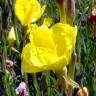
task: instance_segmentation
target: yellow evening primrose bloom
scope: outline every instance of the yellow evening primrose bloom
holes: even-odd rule
[[[71,55],[74,49],[76,41],[77,30],[77,26],[73,27],[67,24],[58,23],[54,25],[50,28],[46,27],[48,26],[43,25],[39,27],[30,34],[29,39],[30,39],[30,43],[26,44],[24,48],[23,49],[21,56],[22,62],[22,68],[24,71],[25,72],[30,73],[34,73],[46,70],[60,70],[69,63],[70,59],[71,59]]]
[[[44,18],[43,25],[45,25],[49,27],[50,27],[53,21],[52,18]]]
[[[13,44],[16,39],[14,29],[14,27],[12,27],[8,35],[8,40],[9,44]]]
[[[23,26],[25,26],[32,22],[34,22],[39,19],[42,15],[45,9],[45,6],[41,7],[38,1],[36,0],[15,0],[14,7],[15,13],[17,17]]]

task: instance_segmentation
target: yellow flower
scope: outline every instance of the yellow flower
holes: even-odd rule
[[[14,29],[14,27],[12,27],[8,35],[8,40],[9,44],[13,44],[16,39]]]
[[[58,23],[54,25],[54,26],[49,29],[47,26],[43,25],[39,27],[30,34],[29,39],[30,39],[30,43],[26,44],[24,48],[23,49],[21,57],[22,61],[22,68],[25,72],[30,73],[34,73],[46,70],[59,70],[61,69],[69,63],[71,56],[72,53],[75,46],[77,31],[77,27],[73,27],[67,24]]]
[[[15,9],[15,13],[17,17],[20,21],[23,26],[25,26],[32,22],[34,22],[40,18],[43,13],[45,9],[45,6],[42,7],[42,9],[38,1],[36,0],[15,0],[15,2],[14,6],[15,4],[14,9]]]
[[[31,32],[35,30],[39,27],[38,26],[37,24],[29,24],[27,30],[26,34],[28,34],[33,33]]]
[[[53,21],[52,18],[44,18],[43,25],[45,25],[49,27],[50,27]]]

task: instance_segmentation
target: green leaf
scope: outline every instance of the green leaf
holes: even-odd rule
[[[67,84],[68,84],[74,88],[79,88],[79,84],[73,80],[69,77],[67,77],[63,76],[63,77],[65,80]]]

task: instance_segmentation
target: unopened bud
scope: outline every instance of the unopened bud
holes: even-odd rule
[[[88,89],[85,87],[83,87],[82,92],[83,90],[83,95],[86,96],[88,96]]]
[[[76,95],[77,96],[88,96],[88,91],[86,87],[83,87],[83,89],[79,89],[79,90]]]
[[[76,95],[77,96],[83,96],[82,89],[79,89],[79,90]]]
[[[67,17],[66,15],[67,21],[67,23],[72,24],[75,17],[75,0],[67,0],[67,5],[66,9]]]
[[[63,0],[57,0],[55,1],[59,4],[61,4],[65,1]]]
[[[13,44],[16,39],[15,34],[14,27],[12,27],[8,35],[8,40],[9,44]]]

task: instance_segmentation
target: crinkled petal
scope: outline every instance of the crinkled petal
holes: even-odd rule
[[[58,23],[56,24],[51,28],[53,33],[53,37],[54,41],[57,46],[57,53],[60,57],[61,56],[65,54],[69,54],[71,52],[72,54],[71,50],[72,52],[75,45],[77,32],[77,27],[73,27],[67,24]]]
[[[34,22],[40,18],[44,11],[44,7],[41,8],[41,7],[38,1],[36,0],[15,0],[15,5],[14,3],[15,8],[13,9],[15,9],[15,13],[17,17],[20,21],[23,26],[25,26],[34,21]]]
[[[59,70],[66,66],[69,62],[71,57],[71,55],[74,49],[76,40],[77,28],[78,27],[73,27],[69,25],[60,23],[55,24],[50,30],[47,26],[42,25],[42,26],[37,28],[31,35],[30,33],[30,43],[27,44],[23,49],[21,57],[22,59],[22,67],[25,72],[30,73],[34,73],[46,70]]]
[[[32,16],[32,22],[36,22],[39,18],[40,20],[40,18],[44,12],[45,8],[45,5],[41,7],[40,8],[38,11],[34,11],[33,15]]]
[[[31,34],[30,35],[29,37],[31,42],[34,42],[37,47],[51,48],[54,48],[55,46],[52,36],[52,32],[47,26],[43,25],[39,27]]]

